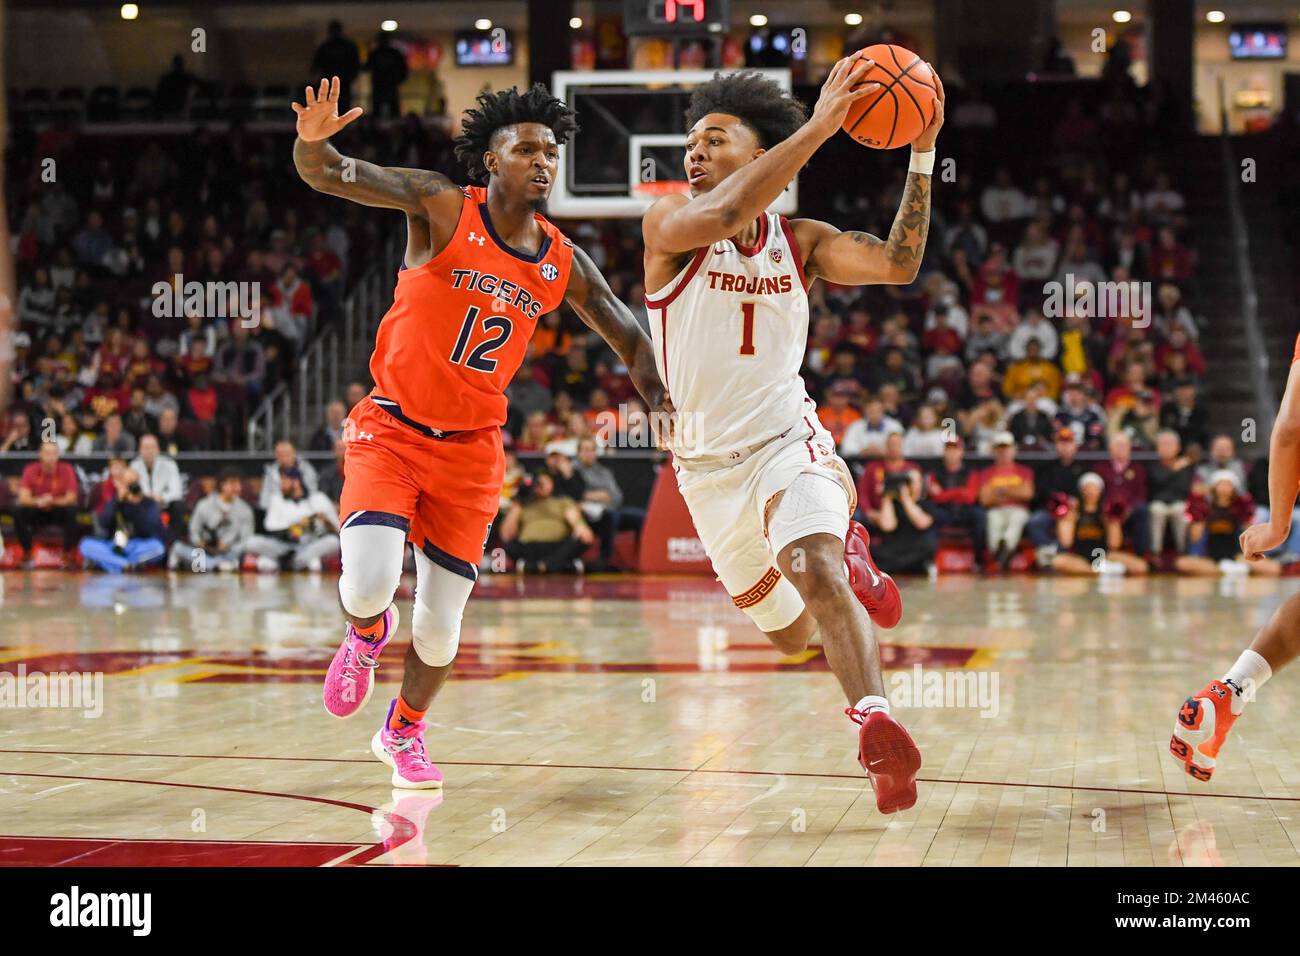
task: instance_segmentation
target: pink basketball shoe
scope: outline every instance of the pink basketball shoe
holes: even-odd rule
[[[371,749],[377,758],[393,769],[391,783],[394,788],[419,789],[430,789],[443,787],[443,777],[439,768],[428,759],[424,741],[425,722],[404,723],[400,730],[391,730],[389,725],[396,702],[395,698],[391,703],[383,726],[372,738]]]
[[[353,716],[364,707],[374,689],[374,672],[378,665],[379,654],[396,631],[399,623],[399,612],[394,604],[384,612],[384,630],[381,638],[373,643],[360,637],[349,621],[344,639],[331,661],[323,687],[323,698],[326,711],[333,716],[343,719]]]

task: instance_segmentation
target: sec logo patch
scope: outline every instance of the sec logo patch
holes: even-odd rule
[[[559,271],[557,267],[552,263],[543,263],[540,270],[542,277],[548,281],[553,281],[557,278]]]

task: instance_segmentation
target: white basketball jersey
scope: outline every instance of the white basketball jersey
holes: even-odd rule
[[[799,372],[808,340],[809,308],[800,255],[789,222],[775,213],[765,213],[759,221],[759,235],[755,248],[742,248],[728,238],[696,252],[691,261],[666,287],[645,297],[658,371],[684,424],[674,451],[681,458],[725,456],[779,435],[800,421],[812,406]]]

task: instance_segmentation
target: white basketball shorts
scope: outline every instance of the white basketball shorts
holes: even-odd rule
[[[811,412],[792,428],[734,464],[703,465],[674,462],[678,483],[702,544],[721,582],[736,605],[766,633],[787,627],[803,612],[803,602],[795,588],[778,570],[775,554],[797,537],[821,531],[843,535],[856,504],[856,488],[850,470],[836,452],[834,440]],[[828,478],[824,508],[810,507],[806,496],[801,502],[798,517],[780,522],[780,540],[773,540],[771,524],[773,501],[804,473]]]

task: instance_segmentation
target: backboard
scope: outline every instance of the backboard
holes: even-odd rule
[[[560,153],[557,180],[549,202],[549,213],[562,218],[632,218],[641,216],[657,198],[669,192],[688,189],[681,160],[685,142],[684,116],[692,89],[716,75],[710,70],[686,71],[566,71],[554,73],[552,92],[576,110],[580,129]],[[792,183],[770,208],[775,212],[790,214],[797,210],[797,181]],[[783,69],[760,70],[787,91],[791,89],[791,71]]]

